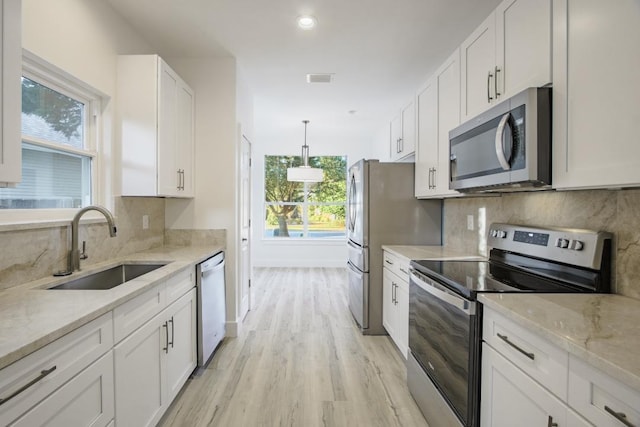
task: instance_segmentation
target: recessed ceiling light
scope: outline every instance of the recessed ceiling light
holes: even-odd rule
[[[316,18],[310,15],[304,15],[299,17],[298,17],[297,21],[298,25],[301,29],[308,30],[313,28],[316,26],[317,22]]]

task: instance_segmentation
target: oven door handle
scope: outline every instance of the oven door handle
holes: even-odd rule
[[[425,291],[461,311],[468,316],[472,316],[476,314],[476,303],[468,300],[450,291],[439,289],[432,280],[423,274],[412,268],[410,268],[410,275],[411,273],[410,281],[418,286]]]

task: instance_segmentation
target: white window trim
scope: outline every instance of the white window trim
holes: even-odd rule
[[[86,155],[92,157],[92,175],[91,179],[92,193],[92,204],[99,204],[113,210],[113,200],[104,193],[106,159],[102,158],[98,153],[105,153],[109,141],[103,141],[102,107],[108,104],[110,96],[25,49],[23,49],[22,63],[22,72],[25,77],[44,84],[52,89],[85,103],[86,107],[85,132],[87,144],[86,151],[60,145],[54,145],[57,150]],[[0,211],[0,231],[39,228],[56,227],[68,224],[79,209],[9,209]],[[22,135],[22,140],[43,146],[50,146],[46,142],[40,141],[36,138]],[[86,214],[87,220],[102,218],[99,213],[90,212]]]

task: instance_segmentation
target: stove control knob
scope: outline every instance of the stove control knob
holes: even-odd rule
[[[579,251],[583,249],[584,245],[582,241],[576,240],[571,240],[569,246],[569,248],[574,250]]]
[[[494,237],[494,238],[498,236],[498,231],[494,229],[493,228],[490,232],[491,236]]]
[[[497,233],[499,238],[506,238],[507,236],[507,232],[503,230],[498,230]]]
[[[560,238],[556,240],[556,247],[563,248],[568,248],[569,246],[569,241],[568,239]]]

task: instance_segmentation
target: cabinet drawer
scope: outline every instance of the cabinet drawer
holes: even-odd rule
[[[483,340],[490,345],[514,364],[557,396],[566,401],[567,394],[568,360],[568,353],[492,310],[486,309],[483,315]]]
[[[156,315],[166,307],[166,285],[163,283],[132,299],[117,307],[113,310],[114,338],[116,343],[120,341]]]
[[[109,351],[108,353],[61,387],[14,423],[11,427],[31,427],[40,426],[57,427],[78,426],[105,427],[111,422],[114,416],[114,377],[113,352]]]
[[[195,268],[190,268],[169,279],[167,282],[166,289],[167,294],[166,301],[167,306],[175,301],[195,286]]]
[[[595,425],[617,427],[626,425],[618,419],[623,418],[629,425],[640,426],[640,392],[629,387],[612,378],[590,365],[574,356],[570,356],[569,363],[569,383],[568,402],[576,411],[584,416],[589,421]]]
[[[383,265],[398,276],[400,278],[407,283],[409,282],[409,271],[410,261],[406,258],[397,256],[387,251],[384,251],[383,256]]]
[[[113,346],[113,331],[112,314],[110,312],[73,331],[39,350],[12,364],[0,371],[0,398],[5,399],[4,403],[0,404],[0,425],[5,425],[11,422],[23,414],[106,352]]]

